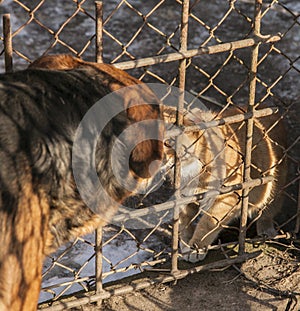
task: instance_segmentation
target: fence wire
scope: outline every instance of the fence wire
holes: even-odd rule
[[[144,288],[156,282],[165,282],[184,277],[193,272],[245,261],[256,254],[244,254],[245,243],[255,243],[259,240],[253,236],[253,224],[262,216],[262,210],[252,221],[247,221],[248,208],[252,207],[248,199],[248,192],[255,187],[262,187],[273,179],[269,174],[258,166],[251,156],[265,141],[281,150],[282,155],[276,163],[275,168],[287,159],[289,163],[286,182],[276,192],[284,197],[283,210],[276,219],[277,239],[286,239],[299,232],[300,220],[299,214],[300,130],[298,119],[300,111],[299,101],[300,77],[300,7],[298,1],[272,0],[267,1],[235,0],[220,1],[154,0],[149,1],[121,0],[107,2],[84,0],[53,1],[16,0],[2,2],[0,12],[3,16],[3,34],[0,38],[3,43],[0,54],[0,65],[2,72],[23,69],[36,58],[45,54],[68,53],[90,61],[103,61],[124,69],[144,82],[158,82],[170,86],[177,86],[188,91],[210,108],[218,111],[211,119],[184,125],[186,133],[202,132],[182,155],[195,156],[202,160],[193,148],[207,131],[227,124],[233,126],[225,131],[224,148],[231,148],[236,134],[242,131],[248,132],[246,149],[235,150],[236,163],[231,168],[225,185],[217,192],[213,189],[199,187],[198,192],[186,195],[183,190],[175,194],[176,201],[170,199],[174,194],[174,182],[167,178],[161,188],[147,196],[139,196],[128,200],[127,204],[133,211],[129,213],[120,211],[115,217],[113,223],[97,231],[96,240],[94,234],[80,238],[59,250],[45,261],[40,306],[46,310],[60,310],[98,301],[119,294]],[[243,200],[242,223],[224,224],[218,219],[216,226],[224,229],[217,241],[208,247],[208,255],[214,250],[222,250],[224,259],[199,265],[191,269],[183,268],[182,259],[186,255],[177,245],[186,243],[179,232],[180,206],[192,201],[197,210],[193,220],[199,221],[200,215],[209,219],[217,218],[215,214],[201,207],[213,197],[235,192],[239,204]],[[252,137],[253,129],[261,117],[272,116],[272,123],[267,126],[258,138]],[[119,279],[148,270],[154,275],[131,284]],[[270,134],[278,131],[282,119],[286,125],[285,144],[280,145]],[[195,102],[181,98],[181,109],[190,114],[195,107]],[[175,188],[181,185],[180,164],[175,164]],[[235,249],[236,245],[240,245],[240,255],[228,259],[228,251]],[[168,131],[174,145],[178,134],[174,128]],[[130,220],[138,221],[145,229],[135,229]],[[195,178],[203,179],[206,174],[199,170]],[[257,171],[259,176],[251,178],[250,171]],[[232,177],[238,172],[243,172],[239,180]],[[174,115],[170,118],[175,125],[177,119]],[[168,102],[168,94],[164,95],[163,101]],[[111,284],[123,284],[112,289]],[[229,110],[234,110],[234,114],[226,115]],[[194,257],[200,255],[195,250]],[[162,271],[169,274],[161,275]]]

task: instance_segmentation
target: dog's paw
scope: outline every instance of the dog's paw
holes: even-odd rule
[[[195,263],[204,260],[207,254],[207,250],[205,249],[194,249],[187,245],[187,244],[180,242],[180,247],[183,260],[187,261],[188,262]]]

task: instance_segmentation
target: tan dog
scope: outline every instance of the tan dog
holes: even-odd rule
[[[90,232],[110,219],[116,210],[119,202],[130,196],[131,192],[120,185],[113,173],[110,160],[110,153],[119,133],[129,126],[139,121],[161,119],[160,102],[148,87],[126,73],[109,65],[84,62],[68,56],[53,56],[50,61],[62,70],[39,69],[41,64],[47,69],[47,57],[40,59],[26,70],[10,74],[0,75],[0,161],[1,165],[0,176],[0,273],[1,277],[0,288],[0,311],[36,310],[40,289],[43,259],[45,255],[56,249],[59,245],[76,237]],[[120,90],[115,96],[115,101],[111,103],[111,110],[117,105],[122,112],[117,115],[106,125],[97,142],[95,157],[97,175],[103,187],[116,204],[107,206],[101,199],[96,214],[86,206],[78,192],[72,170],[72,146],[76,130],[86,112],[100,99],[111,92]],[[154,122],[146,128],[138,123],[136,134],[127,137],[130,145],[139,139],[140,143],[136,144],[134,148],[129,150],[129,173],[133,175],[137,183],[150,176],[149,165],[153,171],[153,162],[162,158],[163,145],[159,139],[147,139],[147,131],[153,131],[158,137],[163,135],[163,128]],[[122,165],[122,159],[115,156],[114,161]],[[137,85],[134,89],[127,90],[123,87]]]
[[[198,193],[218,191],[224,186],[229,186],[243,182],[244,157],[245,153],[245,137],[246,133],[245,122],[231,125],[225,125],[196,132],[189,132],[181,135],[182,192],[186,195],[193,195],[196,187]],[[249,216],[253,217],[262,214],[257,221],[257,234],[262,235],[274,236],[276,232],[273,225],[273,218],[280,210],[283,201],[276,194],[284,186],[286,175],[286,162],[283,156],[283,147],[285,143],[285,133],[282,122],[275,123],[280,118],[276,115],[255,119],[253,138],[251,179],[259,178],[270,175],[274,177],[274,181],[252,189],[249,198]],[[242,190],[207,198],[198,203],[191,203],[181,209],[180,218],[181,247],[184,259],[194,262],[204,259],[207,252],[207,247],[213,243],[222,229],[240,214],[242,199]],[[213,120],[217,113],[199,108],[196,108],[184,115],[184,122],[186,126],[201,122]],[[165,151],[170,165],[174,163],[174,141],[168,140],[165,144]],[[164,120],[168,123],[175,123],[176,109],[164,107]],[[217,120],[242,112],[238,108],[231,108],[218,115]],[[272,129],[273,124],[277,125]]]

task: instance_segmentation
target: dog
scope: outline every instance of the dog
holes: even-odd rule
[[[118,137],[128,126],[135,125],[136,132],[127,135],[125,141],[121,145],[129,154],[128,172],[122,177],[133,176],[138,188],[139,182],[150,177],[149,166],[152,171],[158,168],[163,155],[163,143],[159,137],[163,136],[164,127],[155,121],[162,118],[159,100],[147,86],[123,71],[106,64],[98,64],[84,61],[64,55],[41,57],[26,70],[13,73],[0,75],[0,161],[1,165],[0,178],[0,243],[1,247],[0,258],[0,310],[14,311],[21,310],[36,310],[40,290],[43,260],[44,256],[54,251],[60,245],[105,224],[117,210],[118,204],[131,195],[132,190],[122,186],[114,175],[111,159],[112,148],[118,141]],[[72,146],[81,121],[94,104],[112,92],[115,94],[107,109],[112,110],[117,106],[119,112],[107,124],[103,124],[103,130],[97,137],[94,157],[96,172],[105,192],[111,200],[108,206],[100,194],[96,214],[82,198],[76,184],[72,167]],[[114,163],[123,166],[123,158],[114,154]],[[46,68],[49,59],[60,68]],[[154,132],[158,139],[146,138],[149,131]],[[141,121],[149,121],[146,126]]]
[[[213,195],[205,197],[202,201],[189,203],[182,207],[179,216],[180,245],[183,259],[192,262],[197,262],[205,258],[208,248],[216,239],[221,231],[240,215],[242,203],[242,190],[237,189],[229,193],[222,193],[223,187],[229,187],[243,182],[244,161],[246,141],[246,129],[245,122],[228,125],[187,132],[180,135],[179,147],[181,166],[181,191],[183,195],[188,196],[209,191]],[[257,234],[270,237],[274,237],[277,233],[273,224],[273,219],[281,210],[283,198],[278,194],[286,183],[287,164],[284,154],[284,149],[286,136],[284,125],[280,117],[276,114],[254,120],[251,172],[251,179],[261,178],[269,175],[275,178],[271,182],[252,188],[249,195],[249,206],[248,213],[251,218],[258,217],[256,222]],[[184,112],[183,121],[185,126],[191,126],[196,124],[239,114],[245,111],[245,107],[232,107],[222,111],[203,109],[203,107],[197,107]],[[164,150],[168,163],[161,169],[168,173],[169,179],[174,170],[167,170],[175,164],[175,140],[171,138],[165,141]],[[175,108],[163,106],[165,124],[175,124],[177,112]]]

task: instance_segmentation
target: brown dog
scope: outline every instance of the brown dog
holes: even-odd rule
[[[40,289],[42,266],[44,256],[55,250],[57,246],[78,236],[92,231],[112,216],[120,202],[131,194],[129,190],[125,189],[114,176],[110,160],[110,154],[116,138],[125,128],[139,121],[160,119],[160,102],[148,87],[126,73],[109,65],[84,62],[68,56],[55,56],[50,59],[60,70],[38,69],[39,65],[47,69],[47,57],[40,59],[31,65],[29,69],[11,74],[0,75],[0,161],[1,165],[0,178],[0,273],[1,277],[0,290],[0,310],[23,310],[28,311],[36,309]],[[87,207],[81,198],[76,187],[72,170],[72,146],[76,130],[85,113],[100,99],[109,93],[118,90],[110,109],[119,104],[121,112],[106,125],[97,142],[95,157],[97,174],[102,185],[115,204],[108,206],[103,202],[97,209],[97,214]],[[153,161],[162,159],[162,142],[158,139],[147,139],[147,131],[153,131],[159,138],[163,133],[163,128],[154,122],[147,128],[138,124],[136,135],[127,137],[130,146],[138,139],[139,143],[129,151],[129,171],[137,181],[150,177],[148,167]],[[124,87],[133,85],[138,87],[129,90]],[[116,157],[114,161],[122,163],[122,159]]]

